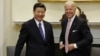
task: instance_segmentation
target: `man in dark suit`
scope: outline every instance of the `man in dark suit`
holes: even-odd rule
[[[21,51],[25,43],[26,43],[26,56],[54,56],[55,52],[54,43],[54,39],[52,25],[49,23],[43,20],[43,19],[45,15],[46,8],[44,4],[40,3],[36,3],[33,7],[33,11],[34,17],[28,21],[22,24],[22,29],[21,27],[19,38],[17,43],[16,46],[15,52],[15,56],[20,56]]]
[[[74,2],[70,1],[66,2],[64,7],[65,9],[65,14],[67,17],[65,21],[64,19],[61,23],[62,31],[61,29],[60,41],[59,46],[61,47],[59,47],[62,51],[63,49],[64,55],[65,56],[90,56],[91,44],[93,40],[93,38],[87,23],[86,20],[82,19],[81,19],[78,17],[77,17],[75,13],[76,9],[76,4]]]

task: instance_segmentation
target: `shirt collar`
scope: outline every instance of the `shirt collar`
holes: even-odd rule
[[[70,20],[73,21],[75,18],[76,14]],[[69,20],[69,19],[68,20]]]
[[[43,26],[43,21],[39,22],[39,21],[35,19],[35,21],[38,27],[39,23],[41,23]]]

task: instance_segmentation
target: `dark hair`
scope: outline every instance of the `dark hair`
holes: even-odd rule
[[[64,14],[63,14],[61,19],[58,21],[62,21],[66,19],[68,17]]]
[[[79,17],[84,19],[88,22],[86,15],[85,16],[84,12],[82,12]]]
[[[80,7],[77,6],[78,11],[79,9],[79,15],[80,13],[79,17],[82,18],[88,22],[87,18],[83,11],[82,11]]]
[[[82,13],[81,8],[77,6],[76,8],[78,9],[80,15]]]
[[[44,8],[45,12],[46,10],[46,8],[44,4],[42,3],[35,3],[35,5],[33,7],[34,12],[36,8],[41,7],[39,8]]]

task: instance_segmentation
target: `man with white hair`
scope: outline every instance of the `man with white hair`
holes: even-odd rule
[[[64,51],[64,56],[90,56],[91,44],[93,41],[93,37],[91,33],[87,23],[86,20],[82,19],[81,19],[78,17],[77,16],[75,12],[76,12],[76,7],[77,7],[75,3],[71,1],[67,1],[69,2],[66,2],[64,7],[65,9],[65,16],[66,14],[67,18],[61,22],[61,26],[62,28],[60,37],[60,41],[59,45],[60,47],[59,48]]]

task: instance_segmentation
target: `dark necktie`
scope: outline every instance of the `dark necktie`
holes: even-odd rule
[[[41,35],[43,39],[44,40],[45,40],[44,37],[43,31],[41,25],[41,23],[39,23],[39,30]]]

